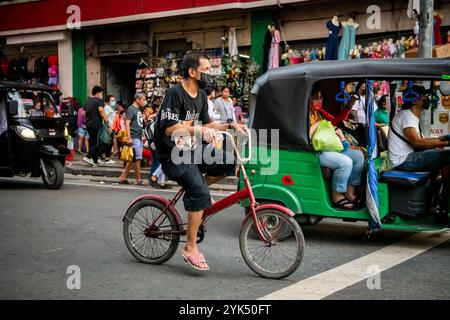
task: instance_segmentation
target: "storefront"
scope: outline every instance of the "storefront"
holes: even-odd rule
[[[71,34],[64,32],[49,32],[47,33],[34,34],[19,36],[13,36],[3,37],[0,43],[0,53],[1,65],[0,72],[2,80],[18,81],[43,84],[51,86],[57,90],[61,90],[64,96],[72,96],[72,51]],[[68,58],[60,62],[61,55]]]
[[[239,82],[239,74],[246,72],[245,63],[250,57],[251,31],[251,14],[246,14],[230,12],[226,14],[207,14],[192,16],[188,19],[182,18],[174,18],[154,21],[123,26],[98,28],[87,32],[87,48],[92,47],[92,53],[88,60],[88,65],[87,75],[94,79],[97,74],[99,82],[106,88],[106,94],[114,94],[118,100],[122,100],[127,104],[131,103],[135,92],[140,91],[146,94],[150,103],[156,98],[162,97],[169,88],[182,80],[180,67],[184,55],[188,50],[203,49],[209,57],[212,68],[211,72],[217,80],[219,86],[228,85],[238,94],[243,95],[244,83]],[[234,44],[233,59],[229,58],[229,44]],[[88,84],[88,89],[94,84],[95,80]],[[245,88],[249,91],[249,85]]]

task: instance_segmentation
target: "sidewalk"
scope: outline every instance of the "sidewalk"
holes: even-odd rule
[[[121,174],[123,169],[123,162],[115,157],[111,158],[116,162],[113,164],[106,164],[95,167],[90,166],[81,160],[83,156],[76,153],[74,155],[74,161],[66,161],[65,171],[65,175],[68,179],[72,175],[74,179],[82,178],[83,180],[102,181],[112,183],[118,182],[118,178]],[[238,181],[236,177],[228,177],[218,184],[211,186],[211,190],[231,191],[235,191]],[[141,167],[141,178],[148,180],[150,179],[150,167]],[[136,178],[133,170],[128,177],[129,181],[132,182]],[[174,187],[178,185],[174,182],[166,179],[166,185]]]

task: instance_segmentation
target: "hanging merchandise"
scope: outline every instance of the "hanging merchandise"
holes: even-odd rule
[[[2,79],[6,79],[8,75],[9,63],[9,62],[6,58],[2,58],[0,61],[0,74]]]
[[[439,12],[434,12],[434,27],[433,25],[434,31],[434,44],[437,45],[441,45],[442,43],[442,37],[440,29],[442,22],[442,18],[443,18],[442,14],[438,13]]]
[[[419,21],[416,20],[415,23],[414,29],[414,33],[415,35],[419,35],[420,31]]]
[[[52,86],[57,86],[58,84],[58,67],[55,65],[51,66],[50,66],[48,70],[49,79],[48,84]]]
[[[265,34],[263,49],[263,58],[262,73],[264,73],[267,71],[269,63],[269,55],[271,47],[272,41],[272,32],[271,30],[275,28],[273,24],[269,24],[267,30]]]
[[[269,53],[268,65],[268,69],[277,68],[279,67],[279,44],[281,39],[280,38],[280,32],[273,27],[271,30],[272,34],[271,47]]]
[[[343,33],[340,44],[339,51],[339,60],[348,60],[350,55],[350,51],[355,45],[355,37],[356,31],[359,27],[359,24],[355,23],[352,18],[349,18],[346,22],[342,22],[343,29]]]
[[[180,67],[184,53],[180,52],[167,52],[164,58],[154,58],[150,64],[143,59],[141,61],[135,74],[135,86],[136,92],[141,92],[145,94],[149,105],[155,100],[164,96],[168,89],[169,89],[176,84],[181,82],[182,79]]]
[[[237,41],[236,32],[235,28],[230,28],[228,32],[228,42],[229,54],[231,57],[233,61],[237,61],[239,56],[238,49]]]
[[[338,58],[338,36],[341,29],[341,24],[339,21],[337,16],[333,16],[332,20],[329,20],[326,25],[326,26],[329,31],[329,36],[326,45],[326,60],[337,60]]]

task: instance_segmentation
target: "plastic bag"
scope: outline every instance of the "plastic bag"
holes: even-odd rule
[[[116,137],[120,145],[125,145],[127,142],[127,133],[125,129],[121,129],[116,135]]]
[[[101,128],[98,134],[97,141],[97,145],[108,145],[112,144],[111,134],[107,125],[103,123]]]
[[[134,152],[133,147],[125,145],[122,150],[120,158],[120,160],[127,162],[133,162],[134,154]]]
[[[312,138],[313,147],[315,151],[335,151],[340,152],[344,150],[343,146],[334,129],[332,123],[326,120],[321,120],[318,124],[317,128]]]

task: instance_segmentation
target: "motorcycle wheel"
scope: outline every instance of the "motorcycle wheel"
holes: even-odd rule
[[[47,173],[47,177],[42,170],[41,174],[44,185],[49,189],[59,189],[62,185],[64,181],[64,169],[60,161],[56,159],[44,159],[43,162],[45,166],[45,170]]]

